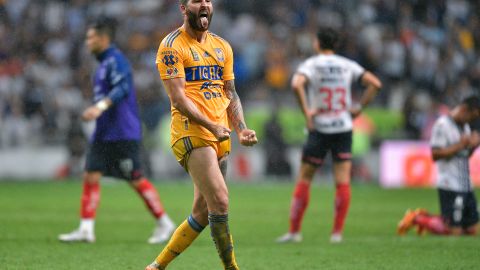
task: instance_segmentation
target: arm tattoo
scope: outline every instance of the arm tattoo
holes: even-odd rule
[[[243,111],[241,103],[238,95],[236,91],[234,81],[230,80],[225,82],[225,93],[228,99],[230,99],[230,103],[227,109],[227,113],[230,120],[236,130],[240,131],[246,128],[244,121]]]

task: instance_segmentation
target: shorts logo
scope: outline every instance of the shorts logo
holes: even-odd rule
[[[224,57],[222,49],[218,48],[214,48],[217,58],[219,61],[224,62]]]
[[[165,54],[162,60],[162,64],[163,63],[167,66],[172,66],[178,62],[178,57],[177,57],[172,54],[167,54],[166,56]]]
[[[192,48],[190,48],[192,56],[194,61],[199,61],[199,56],[197,52]]]
[[[124,160],[120,160],[119,164],[119,168],[123,176],[128,177],[130,177],[132,173],[133,169],[133,160],[131,159],[122,159]]]

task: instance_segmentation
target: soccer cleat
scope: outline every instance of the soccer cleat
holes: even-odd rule
[[[413,211],[410,209],[408,209],[403,217],[398,224],[397,229],[397,234],[401,236],[405,235],[410,229],[414,224],[414,221],[417,215],[420,214],[420,209]]]
[[[79,230],[72,231],[74,232],[59,235],[58,239],[63,242],[81,242],[92,243],[96,241],[95,236],[93,232],[92,231],[80,230]]]
[[[171,219],[169,218],[167,214],[164,214],[158,221],[157,225],[152,235],[148,240],[149,245],[150,244],[158,244],[166,242],[170,237],[174,231],[175,229],[175,225]]]
[[[151,265],[146,266],[145,270],[162,270],[166,269],[162,267],[155,261],[150,264]]]
[[[279,243],[287,243],[291,242],[294,243],[298,243],[302,241],[302,236],[300,232],[294,233],[289,232],[285,234],[276,239],[276,242]]]
[[[342,234],[340,233],[332,233],[330,239],[330,243],[341,243],[343,240]]]

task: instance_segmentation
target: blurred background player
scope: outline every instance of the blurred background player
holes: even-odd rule
[[[331,242],[341,242],[343,226],[350,203],[350,183],[351,173],[352,119],[359,115],[364,107],[373,99],[382,85],[378,78],[355,62],[335,54],[334,50],[339,36],[332,28],[323,28],[318,31],[314,44],[318,54],[308,59],[301,64],[292,78],[292,86],[305,117],[308,130],[308,139],[303,149],[302,160],[291,204],[289,232],[278,238],[276,242],[299,242],[303,239],[300,232],[303,216],[309,202],[309,193],[311,183],[316,170],[321,166],[327,153],[331,150],[333,161],[333,172],[336,185],[334,224],[331,237]],[[351,91],[351,84],[357,80],[367,87],[358,105],[352,104]]]
[[[171,136],[171,145],[178,162],[189,172],[194,184],[194,199],[192,213],[177,229],[167,245],[155,260],[146,269],[163,269],[189,246],[203,230],[205,226],[210,225],[211,234],[225,269],[239,269],[234,254],[233,242],[228,223],[228,211],[229,203],[228,190],[225,180],[227,165],[227,157],[230,151],[230,124],[233,126],[242,145],[249,146],[257,144],[256,132],[247,128],[244,119],[242,105],[235,89],[233,67],[233,52],[229,44],[223,39],[208,31],[213,16],[213,6],[210,0],[179,0],[184,22],[182,26],[165,37],[159,47],[156,63],[172,105]]]
[[[433,127],[430,143],[432,148],[432,157],[436,164],[438,171],[437,187],[439,196],[441,215],[431,215],[425,209],[408,210],[398,226],[397,231],[398,235],[405,235],[411,227],[416,226],[418,235],[426,231],[438,235],[475,235],[477,231],[478,218],[477,202],[470,177],[469,158],[480,143],[480,134],[476,131],[471,132],[470,123],[479,118],[480,114],[480,99],[474,96],[466,98],[448,114],[437,119]]]
[[[81,200],[81,219],[79,228],[71,233],[59,235],[59,240],[66,242],[82,241],[95,242],[94,221],[100,197],[100,187],[99,182],[102,175],[106,175],[124,179],[134,188],[141,197],[152,214],[157,220],[157,225],[152,236],[148,239],[149,243],[160,243],[168,240],[175,226],[163,209],[158,193],[149,180],[142,176],[140,161],[141,126],[138,114],[137,102],[133,82],[132,70],[127,59],[112,43],[114,35],[114,20],[106,18],[100,18],[88,28],[86,36],[86,44],[90,52],[95,55],[99,63],[94,79],[94,97],[95,105],[88,107],[83,113],[82,117],[84,121],[96,120],[96,127],[90,141],[83,180],[84,178],[83,192]]]

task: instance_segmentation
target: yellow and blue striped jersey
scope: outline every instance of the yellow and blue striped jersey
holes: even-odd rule
[[[185,78],[186,83],[185,88],[185,95],[192,100],[200,111],[211,120],[219,124],[229,127],[227,112],[227,108],[230,101],[226,96],[224,90],[224,81],[234,80],[233,65],[233,52],[228,42],[213,33],[207,32],[207,36],[204,42],[200,43],[186,32],[183,26],[166,36],[160,44],[156,59],[157,67],[162,80],[167,80],[177,78]],[[192,122],[178,110],[172,106],[171,109],[171,146],[179,139],[189,136],[194,136],[213,141],[217,140],[213,134],[205,128],[196,123]]]

